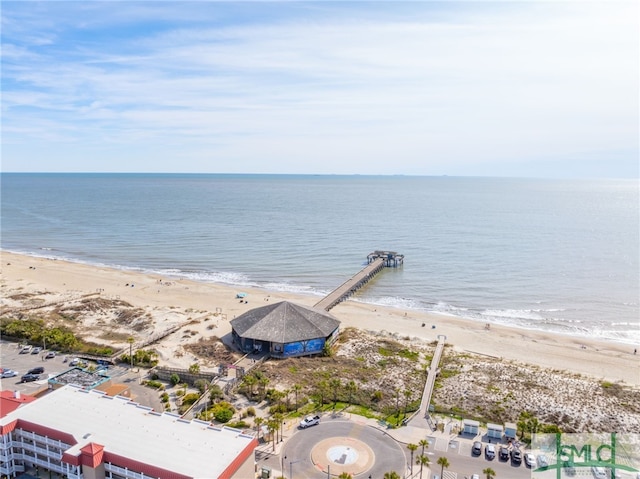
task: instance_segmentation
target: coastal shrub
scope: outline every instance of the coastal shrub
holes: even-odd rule
[[[176,397],[182,397],[185,393],[185,391],[181,389],[180,389],[175,392]]]
[[[169,402],[169,397],[168,393],[164,392],[160,397],[162,402]]]
[[[229,422],[226,425],[226,426],[238,429],[246,429],[250,427],[251,426],[247,423],[241,420],[237,421]]]
[[[209,391],[209,395],[210,399],[212,402],[216,402],[220,400],[224,397],[224,393],[219,385],[212,385]]]
[[[185,395],[184,395],[182,399],[182,405],[185,406],[190,406],[198,400],[200,396],[198,393],[190,393]]]
[[[80,346],[81,342],[71,331],[63,327],[48,328],[43,320],[30,318],[25,320],[5,318],[0,318],[0,336],[4,337],[15,338],[16,340],[38,344],[42,344],[44,340],[50,348],[59,350],[65,352],[73,351]]]
[[[164,389],[164,385],[160,382],[155,380],[148,380],[143,383],[144,385],[155,389],[162,390]]]
[[[111,356],[114,352],[112,348],[103,346],[96,345],[89,343],[85,343],[85,345],[80,347],[80,350],[86,353],[99,356]]]
[[[380,402],[383,398],[383,392],[379,390],[375,390],[377,391],[374,391],[371,397],[371,401],[375,403],[376,403]]]
[[[233,411],[228,409],[221,409],[214,411],[214,416],[215,420],[219,422],[224,423],[228,422],[233,416]]]
[[[412,361],[417,361],[419,358],[419,353],[416,351],[412,351],[407,349],[403,349],[397,353],[399,356]]]
[[[220,401],[222,402],[217,403],[210,408],[212,414],[216,421],[223,423],[226,423],[232,419],[235,410],[231,404],[225,401]]]
[[[206,390],[207,386],[207,381],[206,381],[203,379],[197,379],[194,384],[195,386],[202,395]]]
[[[256,414],[255,408],[252,406],[251,406],[247,408],[246,412],[248,416],[254,417]]]
[[[169,380],[172,386],[176,386],[180,381],[180,378],[178,374],[174,373],[170,375]]]

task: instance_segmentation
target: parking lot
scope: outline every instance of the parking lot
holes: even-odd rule
[[[483,443],[481,455],[473,455],[472,450],[473,441],[466,439],[449,439],[445,437],[428,436],[429,448],[426,453],[434,463],[439,456],[446,456],[452,464],[445,473],[446,479],[459,479],[477,474],[483,477],[482,470],[490,468],[496,471],[496,476],[514,479],[531,477],[531,469],[522,462],[518,464],[508,460],[502,460],[497,456],[489,461],[484,453],[487,443]],[[440,469],[436,466],[436,471]]]
[[[41,351],[37,354],[20,354],[20,344],[0,340],[0,364],[2,369],[16,371],[16,375],[12,377],[0,378],[0,390],[18,391],[24,394],[35,395],[48,389],[48,379],[72,368],[71,362],[75,356],[55,353],[55,357],[47,359],[47,350]],[[137,369],[133,370],[122,366],[111,366],[106,373],[111,377],[112,382],[126,384],[131,391],[132,400],[161,411],[163,408],[156,391],[140,385],[141,382],[146,375],[146,371]],[[21,382],[21,377],[30,370],[37,367],[44,367],[44,373],[40,374],[38,380],[31,382]],[[98,364],[88,362],[89,366]]]

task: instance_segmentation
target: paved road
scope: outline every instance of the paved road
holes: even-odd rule
[[[311,451],[316,444],[324,439],[346,437],[355,438],[367,444],[373,451],[375,458],[372,467],[360,476],[366,479],[370,473],[373,478],[382,478],[385,472],[395,471],[403,475],[405,471],[407,459],[401,446],[392,438],[379,429],[342,418],[333,419],[329,416],[325,416],[319,425],[295,432],[285,445],[279,457],[275,455],[257,453],[258,465],[267,465],[275,471],[284,469],[285,478],[290,479],[291,473],[295,479],[326,479],[327,473],[319,470],[313,463],[311,459]]]

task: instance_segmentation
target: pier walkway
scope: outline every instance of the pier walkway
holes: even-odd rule
[[[345,282],[313,306],[316,308],[328,311],[336,305],[347,298],[363,286],[379,272],[385,267],[383,258],[376,258],[363,269]]]
[[[403,264],[404,255],[399,254],[395,252],[377,250],[367,256],[368,264],[360,271],[342,284],[313,306],[316,308],[328,311],[336,305],[346,299],[367,283],[378,273],[385,267],[396,267]]]

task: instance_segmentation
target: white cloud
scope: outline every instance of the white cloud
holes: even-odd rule
[[[149,6],[124,1],[114,17],[105,4],[77,7],[74,3],[50,6],[47,13],[60,21],[46,22],[36,17],[2,20],[12,26],[3,42],[3,135],[13,146],[5,155],[4,169],[47,169],[33,155],[33,141],[46,141],[43,151],[59,151],[55,159],[75,157],[69,150],[83,151],[104,143],[109,156],[116,151],[123,162],[97,152],[96,170],[227,171],[355,173],[419,173],[474,172],[489,162],[528,162],[532,160],[569,159],[596,152],[605,160],[614,153],[635,162],[638,148],[638,42],[637,4],[494,4],[481,8],[432,11],[435,4],[407,4],[396,14],[393,4],[366,12],[368,4],[322,5],[319,17],[301,17],[301,5],[275,4],[267,20],[245,19],[236,5],[213,3],[160,4],[154,15],[161,24],[148,22]],[[133,157],[146,147],[159,155],[152,166]],[[208,6],[209,17],[198,18],[198,6]],[[34,38],[56,38],[48,45],[34,42]],[[28,23],[44,30],[26,35]],[[177,151],[189,161],[174,162]],[[73,162],[58,163],[73,170]],[[206,162],[212,157],[229,161]]]

